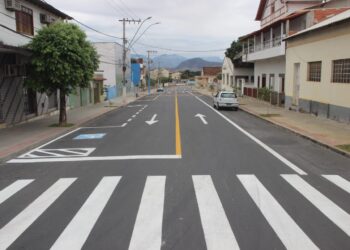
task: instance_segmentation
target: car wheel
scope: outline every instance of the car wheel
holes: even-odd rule
[[[217,110],[220,110],[220,107],[218,101],[217,104]]]

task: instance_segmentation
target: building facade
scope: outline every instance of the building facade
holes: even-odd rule
[[[235,91],[239,94],[242,94],[245,86],[249,87],[254,85],[254,64],[248,63],[243,63],[240,56],[232,62],[231,58],[225,57],[224,59],[222,69],[222,80],[221,89],[229,91]]]
[[[103,72],[103,76],[105,79],[104,83],[104,87],[107,88],[116,87],[116,96],[122,96],[123,82],[123,46],[117,43],[113,42],[95,42],[93,44],[96,49],[98,54],[100,58],[99,57],[100,62],[98,71]],[[126,54],[126,73],[125,71],[126,79],[126,88],[127,92],[132,92],[131,75],[131,64],[130,51],[128,50]]]
[[[30,42],[40,29],[58,20],[72,19],[68,16],[45,2],[37,0],[31,0],[15,1],[0,1],[0,124],[10,125],[15,124],[46,113],[57,110],[58,104],[57,93],[38,93],[28,88],[24,87],[24,80],[26,76],[26,65],[32,52],[22,47]]]
[[[325,117],[349,123],[350,121],[350,17],[350,9],[296,34],[289,37],[286,41],[287,45],[286,56],[286,108],[295,108],[304,112],[309,112],[319,116]]]
[[[254,62],[254,89],[265,88],[272,90],[272,95],[278,97],[273,99],[275,104],[284,104],[286,57],[286,45],[284,39],[289,36],[301,31],[305,29],[345,10],[350,1],[337,0],[329,1],[328,2],[311,0],[309,1],[289,1],[261,0],[255,20],[260,21],[260,29],[240,38],[243,45],[243,62]]]

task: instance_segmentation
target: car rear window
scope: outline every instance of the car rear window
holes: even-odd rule
[[[221,96],[223,98],[236,98],[236,95],[233,93],[222,93]]]

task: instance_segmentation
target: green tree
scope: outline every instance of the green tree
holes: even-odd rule
[[[233,61],[237,55],[242,52],[242,47],[241,43],[237,40],[238,41],[233,41],[231,44],[230,48],[227,49],[225,53],[226,57],[230,58]]]
[[[40,92],[55,93],[58,89],[60,94],[59,125],[63,126],[67,124],[66,104],[66,96],[75,91],[77,87],[86,88],[93,77],[94,72],[98,69],[99,62],[97,53],[93,46],[86,39],[86,34],[76,25],[62,22],[58,22],[40,30],[28,46],[32,52],[31,60],[28,67],[29,70],[26,85]]]

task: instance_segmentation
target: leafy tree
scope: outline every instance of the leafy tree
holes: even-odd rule
[[[242,52],[242,47],[241,43],[237,40],[238,41],[233,41],[231,44],[230,48],[227,49],[225,53],[226,57],[230,58],[233,61],[237,55]]]
[[[59,125],[63,126],[67,124],[66,104],[66,95],[74,92],[77,87],[86,88],[92,79],[94,73],[98,68],[99,61],[97,53],[93,46],[86,39],[86,34],[76,25],[62,22],[58,22],[40,30],[28,46],[32,52],[32,56],[29,65],[28,77],[26,84],[30,87],[40,92],[55,93],[58,89],[60,94]]]
[[[196,76],[200,76],[201,74],[201,72],[199,71],[194,71],[187,70],[183,71],[181,75],[181,79],[190,79],[195,77]]]

